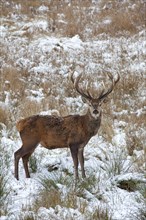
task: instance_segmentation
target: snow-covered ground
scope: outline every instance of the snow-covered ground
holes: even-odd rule
[[[135,220],[146,220],[146,206],[145,202],[146,184],[145,162],[146,144],[146,130],[144,119],[146,112],[146,71],[146,64],[145,60],[146,50],[145,30],[141,30],[135,34],[130,36],[126,34],[118,37],[111,37],[104,33],[85,41],[78,35],[71,37],[65,37],[49,33],[49,24],[45,17],[28,21],[25,17],[20,19],[14,14],[9,18],[2,18],[0,29],[1,33],[2,52],[1,63],[2,69],[0,78],[1,82],[0,89],[0,139],[1,205],[0,220],[32,219],[45,220],[73,219],[84,220],[88,219]],[[73,163],[69,149],[57,149],[49,151],[39,146],[34,153],[33,163],[36,168],[34,172],[32,166],[30,179],[25,178],[23,166],[20,161],[20,178],[18,182],[14,177],[14,161],[13,154],[22,145],[14,124],[20,118],[36,112],[42,114],[59,114],[63,115],[83,112],[86,108],[81,99],[74,91],[68,76],[71,66],[75,72],[82,72],[84,78],[83,82],[84,86],[87,79],[92,81],[93,93],[106,81],[105,72],[109,71],[115,76],[118,72],[121,77],[121,83],[114,94],[110,96],[109,101],[104,106],[102,127],[98,134],[90,140],[85,149],[85,167],[87,178],[79,181],[75,186]],[[59,192],[61,202],[51,206],[40,202],[36,205],[44,190],[53,201],[52,190]],[[47,190],[44,186],[45,179],[49,181]],[[39,8],[41,12],[48,9],[43,6]],[[65,202],[68,194],[72,201]],[[127,150],[131,147],[133,149],[132,154]],[[131,91],[126,85],[128,80]],[[131,87],[137,84],[141,87]],[[136,119],[140,121],[138,127]],[[4,113],[10,116],[5,118]]]
[[[75,209],[67,208],[58,205],[54,208],[50,207],[51,208],[40,207],[37,213],[38,219],[58,219],[62,217],[64,219],[90,219],[89,213],[94,213],[97,209],[105,211],[107,209],[111,219],[141,219],[142,213],[145,209],[145,205],[144,200],[140,192],[135,188],[129,191],[118,187],[119,183],[123,181],[132,181],[140,185],[138,186],[143,188],[146,181],[144,174],[137,172],[131,157],[127,156],[127,152],[124,152],[124,148],[118,144],[113,145],[106,142],[101,137],[95,136],[86,147],[85,154],[85,167],[87,174],[87,180],[79,180],[82,182],[89,181],[89,187],[85,188],[83,184],[82,194],[78,197],[84,198],[88,204],[85,208],[84,214],[79,212],[78,208]],[[6,201],[8,212],[6,217],[1,217],[1,219],[18,219],[22,216],[25,216],[33,203],[38,196],[39,192],[43,188],[39,178],[46,178],[53,179],[64,197],[66,193],[71,192],[78,193],[78,189],[73,180],[73,163],[70,155],[69,150],[58,150],[58,149],[50,151],[45,150],[40,147],[36,150],[35,154],[38,168],[36,173],[31,173],[31,179],[25,179],[24,172],[22,165],[20,171],[20,179],[18,182],[14,177],[13,153],[20,145],[20,141],[17,139],[8,138],[6,131],[1,140],[1,144],[4,155],[2,157],[3,164],[2,165],[2,172],[6,174],[7,183],[6,186],[7,190],[10,191]],[[59,179],[63,177],[65,180],[67,177],[66,170],[70,177],[70,184],[63,183],[59,183]],[[120,132],[118,137],[115,141],[119,142],[119,137],[123,143],[123,136]],[[10,157],[6,165],[6,154]],[[94,178],[93,183],[90,183],[90,178]],[[52,170],[51,174],[47,171]],[[8,163],[8,169],[6,166]]]

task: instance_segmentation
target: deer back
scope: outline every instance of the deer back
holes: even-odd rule
[[[17,124],[17,128],[20,133],[22,139],[26,139],[26,135],[28,139],[33,138],[37,138],[38,142],[42,142],[40,143],[45,147],[52,149],[53,148],[57,148],[68,147],[71,145],[87,143],[90,138],[97,133],[97,131],[100,126],[100,120],[94,120],[89,118],[91,117],[87,114],[82,116],[78,115],[70,115],[65,117],[49,116],[44,116],[38,115],[30,117],[20,120]]]

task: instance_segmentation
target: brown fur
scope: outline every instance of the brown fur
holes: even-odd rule
[[[24,119],[23,119],[19,121],[18,121],[16,125],[17,130],[18,130],[20,133],[22,129],[23,131],[24,125]]]
[[[84,162],[84,156],[83,154],[84,148],[88,142],[93,136],[97,134],[99,128],[101,123],[101,110],[100,105],[107,95],[112,92],[114,85],[119,81],[119,75],[117,80],[114,80],[112,76],[108,75],[112,82],[111,87],[105,92],[103,89],[98,98],[94,99],[89,92],[83,93],[82,89],[79,88],[79,81],[81,77],[80,74],[74,82],[73,76],[71,79],[78,93],[82,95],[86,100],[89,105],[88,112],[84,115],[71,115],[64,117],[35,115],[21,120],[17,123],[16,127],[20,134],[22,142],[22,147],[15,152],[15,175],[16,179],[19,179],[18,170],[19,166],[19,162],[20,158],[22,158],[25,171],[26,177],[30,177],[28,166],[28,160],[31,155],[39,143],[43,146],[48,149],[65,148],[70,148],[71,154],[73,159],[75,171],[75,176],[77,180],[78,176],[78,161],[80,162],[82,174],[82,177],[85,177]]]
[[[42,144],[45,147],[49,149],[56,148],[64,148],[69,147],[73,144],[83,144],[84,142],[88,142],[91,137],[96,134],[98,129],[95,128],[99,128],[101,119],[94,120],[94,125],[92,122],[92,118],[89,114],[81,116],[79,115],[73,115],[65,117],[47,116],[37,115],[20,120],[17,124],[17,128],[23,141],[25,142],[25,139],[30,139],[35,136],[37,138],[37,142]]]
[[[87,142],[89,141],[92,136],[96,134],[100,126],[101,116],[96,120],[91,116],[89,112],[87,114],[82,116],[78,115],[72,115],[64,117],[50,116],[45,116],[37,115],[20,120],[17,124],[17,129],[20,133],[23,145],[15,154],[15,176],[18,180],[18,163],[20,158],[22,157],[26,174],[26,177],[30,177],[29,172],[27,166],[28,159],[39,143],[43,146],[48,149],[65,148],[70,148],[72,153],[73,154],[81,148],[82,151]],[[82,167],[82,176],[85,177],[84,169]],[[83,157],[82,152],[80,157]],[[77,157],[74,154],[73,157]],[[83,158],[79,159],[83,161]],[[76,175],[78,176],[78,172]]]

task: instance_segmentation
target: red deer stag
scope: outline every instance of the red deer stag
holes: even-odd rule
[[[19,177],[18,172],[18,167],[20,158],[22,158],[23,164],[25,171],[26,177],[29,178],[30,176],[28,168],[28,160],[31,155],[39,143],[44,147],[48,149],[65,148],[70,148],[70,149],[74,164],[75,175],[75,179],[78,179],[78,160],[80,163],[83,178],[85,177],[84,162],[84,154],[83,156],[84,147],[93,136],[96,135],[101,123],[101,109],[100,107],[103,101],[112,91],[115,85],[120,79],[119,73],[115,80],[112,75],[108,74],[111,84],[105,92],[105,88],[101,91],[97,98],[93,98],[88,88],[84,91],[79,85],[82,74],[78,75],[75,80],[72,72],[71,76],[70,76],[76,90],[84,99],[89,106],[86,115],[70,115],[63,117],[52,116],[36,115],[20,120],[17,124],[17,130],[19,131],[22,141],[22,147],[15,152],[15,176],[18,181]]]

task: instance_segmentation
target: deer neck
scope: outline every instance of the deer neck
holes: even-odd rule
[[[94,117],[91,113],[89,108],[86,114],[88,131],[90,135],[90,137],[91,137],[97,134],[99,128],[101,123],[101,115],[102,115],[100,111],[100,115],[99,113],[98,117]]]

